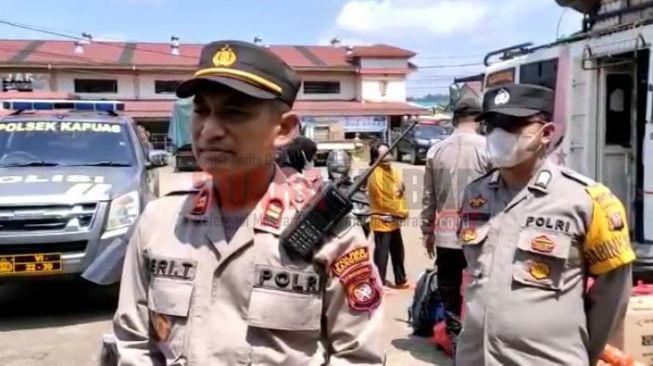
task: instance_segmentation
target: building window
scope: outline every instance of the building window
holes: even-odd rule
[[[117,80],[105,79],[74,79],[74,88],[76,93],[118,93],[118,85]]]
[[[340,94],[340,81],[305,81],[303,84],[305,94]]]
[[[380,81],[379,84],[379,88],[380,96],[385,97],[387,94],[388,81]]]
[[[520,84],[533,84],[550,88],[550,89],[555,90],[558,60],[556,59],[549,60],[522,65],[520,68]]]
[[[175,93],[177,89],[182,82],[183,81],[175,80],[155,80],[155,92],[156,94],[160,94]]]

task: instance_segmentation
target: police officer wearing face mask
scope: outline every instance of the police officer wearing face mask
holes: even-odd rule
[[[552,90],[538,86],[508,84],[488,90],[484,96],[482,119],[486,122],[489,153],[496,169],[468,185],[464,193],[459,236],[468,265],[470,280],[465,292],[466,312],[456,354],[456,365],[595,365],[612,331],[624,316],[631,289],[631,263],[636,259],[630,243],[628,222],[623,205],[605,186],[562,166],[555,165],[547,156],[555,127],[551,120],[554,99]],[[588,289],[588,278],[594,278],[594,284]]]

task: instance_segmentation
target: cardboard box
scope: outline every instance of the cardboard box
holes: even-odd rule
[[[630,299],[627,312],[623,321],[618,327],[609,344],[614,346],[633,356],[635,360],[643,363],[648,366],[653,366],[653,295],[648,295],[644,296],[634,296]]]

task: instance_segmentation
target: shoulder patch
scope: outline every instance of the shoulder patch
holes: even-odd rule
[[[560,167],[560,171],[562,175],[569,179],[573,180],[579,183],[584,186],[592,186],[597,184],[597,182],[588,177],[587,177],[568,168],[562,167]]]
[[[600,275],[629,263],[635,260],[635,254],[631,246],[629,230],[624,206],[618,198],[603,184],[597,184],[584,188],[592,199],[593,206],[591,220],[583,248],[584,255],[589,267],[590,272],[595,275]]]
[[[177,191],[172,191],[165,194],[164,197],[171,196],[190,195],[198,194],[199,190],[175,190]]]
[[[368,247],[364,246],[353,249],[342,255],[333,262],[331,266],[331,273],[338,278],[346,292],[350,309],[355,311],[364,312],[370,312],[377,308],[382,302],[382,285],[379,280],[373,266],[372,257]]]

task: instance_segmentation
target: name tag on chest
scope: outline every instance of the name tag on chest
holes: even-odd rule
[[[148,271],[152,277],[162,277],[174,279],[188,280],[192,281],[194,279],[196,271],[196,262],[193,260],[185,258],[172,258],[153,256],[148,259]]]

